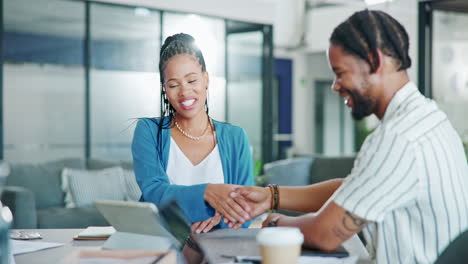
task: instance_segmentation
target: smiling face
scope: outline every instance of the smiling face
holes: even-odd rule
[[[331,44],[328,51],[329,64],[335,74],[334,82],[332,86],[332,90],[339,93],[339,95],[345,99],[345,104],[352,109],[352,115],[355,120],[360,120],[369,115],[376,112],[377,106],[376,97],[372,94],[373,90],[369,80],[370,76],[370,66],[363,60],[349,54],[345,52],[341,46]]]
[[[165,82],[163,86],[165,90],[169,102],[177,113],[177,115],[183,118],[192,118],[205,112],[204,108],[207,96],[208,78],[208,73],[202,71],[202,67],[198,60],[194,55],[186,54],[180,54],[172,57],[168,60],[163,73]]]

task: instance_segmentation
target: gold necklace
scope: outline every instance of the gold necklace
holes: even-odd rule
[[[208,130],[208,129],[210,122],[210,118],[208,118],[208,122],[206,127],[204,131],[201,136],[196,137],[189,134],[180,127],[176,119],[174,117],[175,124],[177,129],[185,136],[190,139],[198,141],[205,135]]]

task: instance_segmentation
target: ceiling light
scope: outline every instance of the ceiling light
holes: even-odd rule
[[[148,8],[138,7],[137,6],[134,10],[135,17],[136,16],[142,16],[144,17],[149,16],[151,12],[150,11]]]
[[[391,2],[393,0],[365,0],[366,5],[372,5],[379,4],[387,2]]]

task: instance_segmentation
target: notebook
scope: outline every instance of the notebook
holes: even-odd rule
[[[115,231],[114,227],[110,226],[89,226],[84,230],[74,237],[72,238],[75,240],[105,240],[112,235]]]

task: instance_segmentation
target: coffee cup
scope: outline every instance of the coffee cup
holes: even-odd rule
[[[262,229],[257,235],[257,242],[259,245],[262,258],[262,264],[273,264],[298,263],[298,259],[301,252],[301,246],[304,240],[303,235],[299,229],[294,227],[268,227]]]

